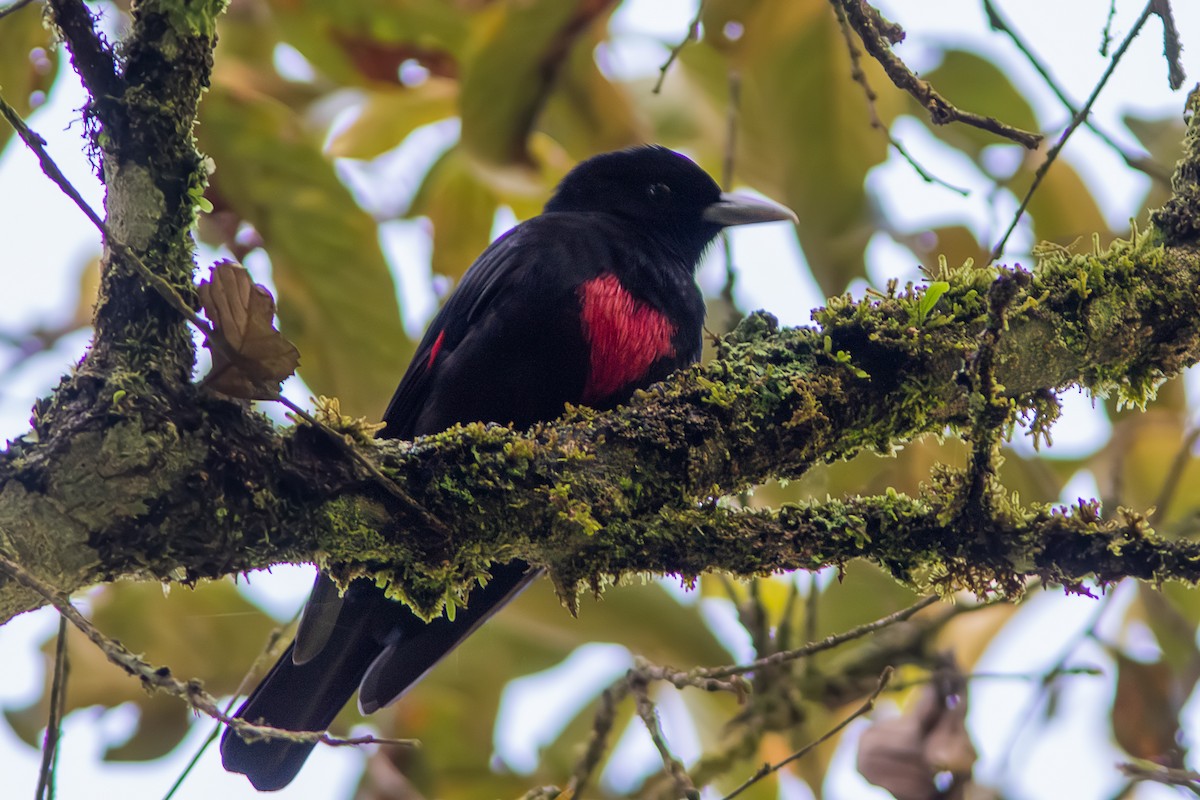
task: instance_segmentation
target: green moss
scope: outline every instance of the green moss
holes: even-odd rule
[[[227,0],[200,0],[196,2],[189,0],[144,0],[140,5],[141,13],[154,13],[163,14],[170,22],[171,27],[176,36],[181,39],[199,36],[209,39],[216,37],[216,20],[228,5]]]
[[[322,557],[322,564],[331,567],[342,578],[353,577],[339,571],[344,564],[369,562],[380,563],[395,562],[402,553],[394,542],[389,542],[380,532],[385,529],[388,515],[378,504],[360,497],[352,496],[332,499],[322,509],[323,518],[318,528],[324,532],[318,543]]]

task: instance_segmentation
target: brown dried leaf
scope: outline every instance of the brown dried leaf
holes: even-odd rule
[[[1119,652],[1112,652],[1117,665],[1117,684],[1111,715],[1111,723],[1115,739],[1120,747],[1132,756],[1168,766],[1182,766],[1178,740],[1179,730],[1179,716],[1186,694],[1181,695],[1177,681],[1170,665],[1164,661],[1146,663],[1137,661]]]
[[[198,291],[205,314],[213,325],[213,333],[206,345],[212,354],[213,368],[204,380],[205,385],[230,396],[246,399],[272,400],[278,398],[281,382],[295,372],[299,362],[299,350],[274,327],[275,303],[269,291],[255,283],[244,268],[230,260],[213,264],[209,280],[200,283]]]
[[[902,717],[876,722],[862,734],[858,745],[857,768],[866,780],[887,790],[898,800],[938,800],[961,797],[969,784],[977,755],[965,726],[967,707],[966,683],[956,665],[951,662],[937,671],[932,682],[923,689],[916,703]],[[936,782],[938,775],[946,773],[951,777],[951,786],[939,788]]]
[[[920,726],[920,720],[907,715],[874,723],[861,736],[858,744],[857,769],[868,782],[886,789],[899,800],[934,800],[939,792],[934,784],[935,772],[923,757]]]

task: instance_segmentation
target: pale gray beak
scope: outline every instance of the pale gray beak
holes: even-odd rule
[[[722,193],[718,201],[706,207],[701,214],[705,221],[723,226],[729,226],[774,221],[789,221],[795,224],[799,221],[794,212],[782,205],[744,195],[729,193]]]

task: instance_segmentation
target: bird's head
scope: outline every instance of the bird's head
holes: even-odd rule
[[[796,221],[796,214],[781,205],[742,195],[723,193],[718,185],[703,169],[686,157],[662,146],[648,145],[598,155],[580,163],[562,181],[545,208],[545,212],[586,212],[610,214],[626,220],[630,225],[654,230],[669,239],[694,260],[723,228],[734,225],[772,221]]]

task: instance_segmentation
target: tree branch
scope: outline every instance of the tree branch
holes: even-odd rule
[[[773,477],[796,478],[813,466],[870,449],[883,451],[923,433],[972,424],[969,391],[958,377],[987,323],[987,292],[993,281],[1012,283],[1007,323],[994,348],[995,380],[1045,428],[1057,408],[1044,392],[1075,384],[1143,403],[1160,380],[1198,360],[1200,261],[1190,248],[1157,246],[1145,235],[1101,253],[1072,255],[1050,250],[1035,272],[964,270],[946,276],[951,286],[931,308],[918,291],[855,303],[843,298],[815,315],[818,327],[777,330],[769,315],[753,315],[721,343],[716,361],[681,372],[612,414],[580,409],[528,433],[476,423],[410,443],[383,442],[373,452],[383,472],[451,530],[452,537],[428,531],[417,516],[365,478],[321,436],[306,428],[280,433],[241,405],[188,389],[173,398],[130,397],[130,376],[79,376],[91,396],[113,398],[109,404],[81,411],[68,438],[37,421],[34,438],[18,439],[0,463],[0,545],[64,591],[126,574],[157,579],[214,577],[281,561],[320,560],[342,578],[367,572],[394,580],[397,592],[432,614],[451,588],[461,594],[496,561],[520,556],[549,566],[568,597],[579,584],[600,587],[613,575],[647,571],[692,574],[715,567],[745,574],[837,564],[856,556],[874,557],[901,575],[931,561],[942,564],[947,584],[1013,590],[1026,574],[1075,585],[1088,576],[1196,579],[1184,545],[1157,542],[1136,514],[1102,522],[1091,505],[1066,513],[1016,508],[996,498],[968,531],[961,527],[957,476],[944,474],[926,498],[883,497],[759,512],[732,512],[714,501]],[[11,585],[0,587],[0,618],[41,603]]]
[[[427,614],[437,613],[447,595],[456,603],[493,562],[519,557],[548,566],[568,600],[581,584],[599,589],[613,577],[637,571],[694,573],[719,568],[745,575],[834,564],[865,555],[906,576],[932,564],[935,582],[983,591],[1015,591],[1027,575],[1076,586],[1087,577],[1197,580],[1187,545],[1159,542],[1133,512],[1102,521],[1091,503],[1064,511],[1015,507],[996,486],[940,472],[926,497],[883,496],[751,512],[732,511],[718,501],[771,478],[796,478],[812,467],[870,449],[883,452],[923,434],[961,428],[978,436],[968,373],[990,318],[989,298],[1004,295],[1003,322],[989,337],[990,386],[1030,417],[1034,434],[1043,433],[1058,411],[1053,391],[1074,384],[1133,403],[1145,402],[1159,382],[1200,359],[1200,261],[1190,245],[1195,204],[1180,202],[1158,216],[1161,231],[1081,255],[1047,248],[1035,272],[965,268],[939,277],[949,287],[936,296],[909,289],[858,302],[839,297],[814,314],[815,327],[779,330],[769,315],[753,315],[719,345],[716,361],[683,371],[607,415],[581,408],[527,433],[475,423],[417,441],[378,443],[371,454],[383,474],[419,505],[399,502],[309,427],[280,432],[242,404],[213,396],[187,382],[192,344],[179,315],[127,268],[109,264],[97,318],[97,343],[84,366],[35,412],[33,431],[0,455],[0,551],[63,593],[119,577],[193,581],[285,561],[318,560],[339,577],[376,574]],[[175,62],[151,50],[167,26],[181,24],[153,3],[142,3],[126,53],[124,76],[132,88],[106,124],[122,135],[134,118],[151,133],[134,138],[115,136],[104,156],[109,184],[106,229],[141,255],[149,268],[189,298],[191,201],[204,176],[189,136],[193,112],[210,63],[213,32],[204,14],[174,33]],[[12,580],[0,582],[0,620],[45,603],[43,596]],[[160,137],[151,207],[144,206],[146,144]],[[1177,173],[1177,192],[1186,192],[1197,161],[1193,124],[1189,161]],[[144,107],[149,86],[181,102]],[[985,508],[961,513],[971,496]],[[443,531],[430,530],[428,515],[443,522]]]
[[[897,88],[907,92],[927,109],[934,124],[942,125],[957,122],[984,130],[1015,142],[1029,149],[1035,149],[1042,140],[1042,135],[1016,128],[1000,120],[959,109],[944,97],[928,82],[918,77],[891,51],[891,45],[903,39],[903,31],[895,24],[885,24],[879,12],[865,0],[838,0],[850,25],[859,36],[869,54],[876,59]]]
[[[94,102],[103,104],[110,98],[120,97],[123,91],[112,49],[96,29],[96,19],[81,0],[48,0],[54,21],[62,33],[71,53],[73,65]]]

